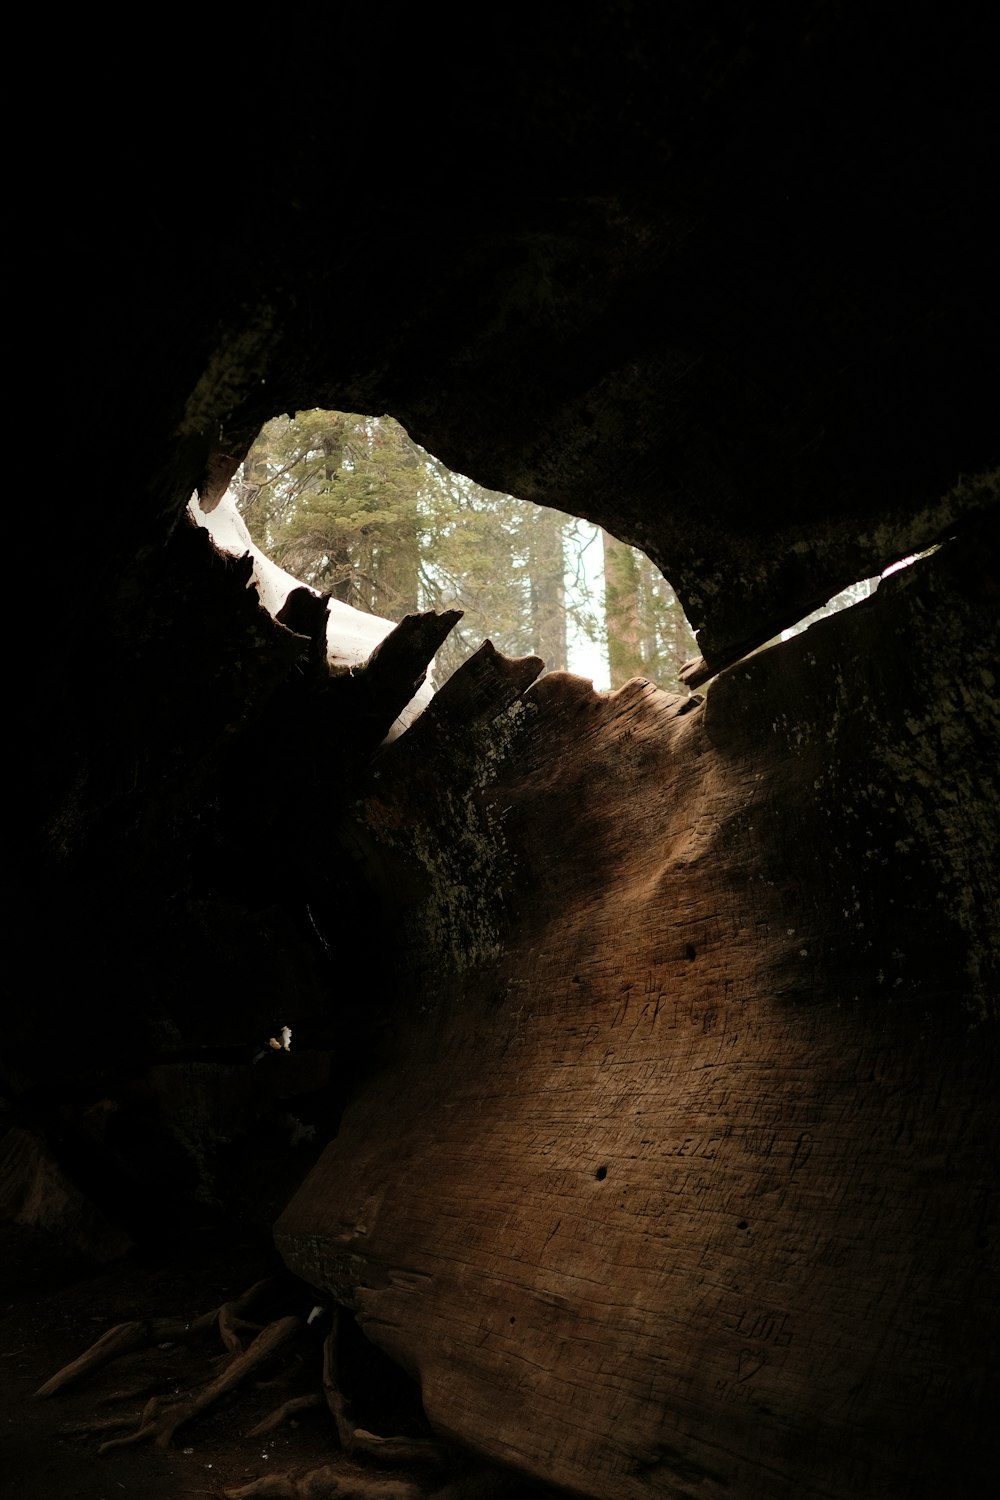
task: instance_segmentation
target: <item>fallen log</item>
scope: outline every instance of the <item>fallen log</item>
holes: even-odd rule
[[[970,549],[943,553],[890,580],[869,603],[725,671],[702,703],[667,695],[640,679],[605,697],[559,673],[480,712],[466,741],[442,702],[381,757],[345,838],[396,912],[405,966],[389,1025],[389,1054],[275,1229],[288,1266],[353,1309],[364,1332],[417,1378],[436,1433],[535,1478],[602,1499],[909,1496],[915,1473],[937,1490],[984,1483],[992,1462],[997,1265],[982,1218],[996,1157],[995,1060],[997,865],[967,865],[969,834],[995,816],[1000,738],[988,673],[998,653],[990,567]],[[963,788],[951,819],[920,793],[928,778]]]

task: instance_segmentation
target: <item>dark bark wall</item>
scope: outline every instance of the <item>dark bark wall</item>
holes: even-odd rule
[[[637,4],[484,13],[475,32],[404,5],[332,13],[309,37],[330,78],[274,77],[275,48],[259,37],[227,37],[216,52],[181,27],[129,58],[116,37],[63,33],[47,50],[46,97],[58,97],[66,129],[23,152],[24,299],[36,355],[32,392],[74,477],[38,499],[59,572],[27,609],[32,691],[23,797],[30,827],[16,882],[15,958],[34,987],[6,1024],[2,1087],[15,1115],[119,1230],[153,1232],[195,1200],[267,1219],[305,1170],[276,1129],[287,1099],[307,1095],[327,1137],[354,1092],[343,1133],[283,1224],[288,1254],[369,1314],[372,1334],[420,1372],[433,1421],[497,1457],[597,1494],[761,1493],[764,1482],[843,1496],[945,1482],[952,1449],[976,1476],[985,1460],[995,1290],[986,1268],[997,982],[995,89],[984,20],[973,8],[910,7],[905,24],[835,3],[663,7]],[[277,626],[182,514],[193,487],[210,503],[267,417],[315,405],[392,414],[444,461],[483,482],[593,518],[661,564],[699,631],[708,699],[689,711],[646,685],[601,701],[562,678],[527,692],[538,663],[501,672],[487,651],[378,767],[387,795],[366,779],[374,751],[444,626],[418,620],[357,680],[327,681],[306,618]],[[854,579],[939,540],[940,552],[883,585],[872,602],[760,657],[744,653]],[[247,1090],[228,1069],[279,1020],[292,1020],[304,1049],[280,1081]],[[387,1080],[416,1153],[411,1172],[381,1133]]]

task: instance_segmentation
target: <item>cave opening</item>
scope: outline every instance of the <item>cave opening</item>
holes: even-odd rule
[[[395,621],[414,611],[462,611],[436,656],[433,673],[438,687],[487,639],[508,656],[541,656],[548,671],[566,670],[591,679],[598,692],[617,687],[641,675],[677,692],[680,669],[697,651],[695,637],[672,586],[646,554],[590,521],[488,488],[453,470],[415,442],[395,417],[316,409],[276,416],[262,427],[208,524],[219,544],[233,551],[250,541],[275,569],[372,620]],[[274,614],[282,603],[275,584],[258,579],[263,599]],[[364,640],[378,638],[354,616]]]
[[[254,577],[263,605],[277,618],[291,589],[302,586],[331,605],[328,633],[330,664],[359,665],[398,620],[411,613],[456,611],[456,618],[435,656],[424,689],[392,732],[398,733],[485,639],[509,656],[540,656],[547,671],[567,671],[589,679],[600,693],[640,676],[671,692],[707,687],[716,672],[701,659],[695,633],[668,578],[641,548],[621,539],[600,523],[484,486],[447,466],[413,439],[397,418],[316,407],[273,416],[261,427],[216,503],[193,496],[188,511],[225,552],[255,554]],[[791,640],[817,622],[869,600],[884,578],[929,556],[942,544],[894,558],[876,574],[857,578],[747,653],[754,654]]]

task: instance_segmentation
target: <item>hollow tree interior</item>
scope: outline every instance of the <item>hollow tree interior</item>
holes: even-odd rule
[[[1000,723],[994,109],[985,36],[961,8],[917,7],[901,21],[833,1],[788,7],[617,4],[497,10],[448,21],[389,2],[326,17],[293,65],[255,36],[200,58],[175,36],[126,66],[87,37],[85,79],[63,62],[71,121],[52,161],[32,165],[31,327],[47,351],[44,392],[51,458],[36,513],[48,559],[31,583],[31,714],[23,741],[28,843],[15,868],[14,991],[2,1051],[4,1206],[14,1266],[50,1240],[97,1267],[132,1265],[207,1221],[222,1238],[251,1229],[415,1389],[427,1439],[528,1485],[604,1500],[977,1494],[997,1465],[996,1068]],[[357,671],[329,673],[321,602],[303,596],[281,621],[262,610],[245,561],[219,552],[186,513],[193,492],[209,512],[270,417],[315,407],[395,416],[423,447],[482,484],[595,521],[646,552],[678,593],[699,641],[682,683],[636,679],[614,692],[483,644],[402,734],[386,738],[452,622],[411,615]],[[927,552],[854,607],[760,650],[847,584]],[[253,1061],[287,1023],[292,1049]],[[104,1463],[85,1453],[79,1495]]]

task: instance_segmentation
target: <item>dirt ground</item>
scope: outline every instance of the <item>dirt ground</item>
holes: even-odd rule
[[[36,1389],[116,1324],[136,1319],[197,1316],[238,1295],[261,1278],[281,1268],[266,1236],[240,1236],[214,1228],[187,1231],[176,1243],[101,1270],[39,1232],[8,1224],[0,1227],[0,1263],[4,1270],[0,1320],[0,1494],[14,1500],[170,1500],[195,1495],[215,1497],[271,1472],[305,1470],[340,1461],[345,1473],[374,1475],[371,1467],[359,1468],[340,1455],[333,1421],[325,1407],[308,1410],[262,1438],[248,1436],[252,1428],[290,1396],[318,1387],[320,1336],[312,1349],[300,1343],[281,1371],[261,1370],[261,1380],[230,1394],[218,1406],[179,1431],[168,1450],[146,1442],[98,1456],[98,1443],[116,1432],[85,1436],[68,1431],[75,1425],[96,1423],[118,1414],[128,1415],[134,1431],[150,1391],[183,1391],[212,1373],[211,1360],[223,1352],[215,1333],[194,1343],[151,1348],[127,1356],[49,1398],[36,1398]],[[509,1481],[501,1486],[505,1500],[539,1492]]]

